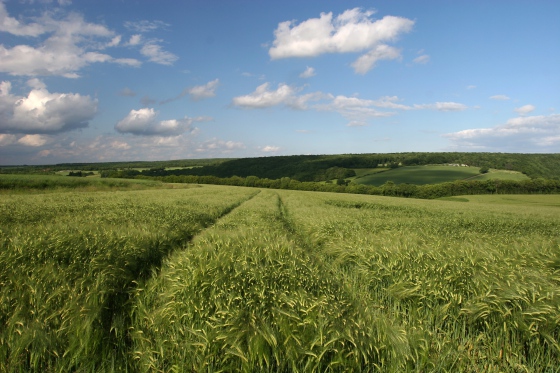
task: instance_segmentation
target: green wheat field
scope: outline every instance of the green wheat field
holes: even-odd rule
[[[531,372],[560,372],[560,195],[499,195],[455,197],[445,200],[421,200],[359,195],[203,185],[155,187],[146,184],[134,188],[106,185],[93,190],[67,188],[0,193],[0,372]]]

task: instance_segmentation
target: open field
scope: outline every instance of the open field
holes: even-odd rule
[[[39,192],[71,190],[96,191],[105,190],[127,190],[157,188],[166,187],[160,182],[148,180],[116,179],[94,177],[70,177],[59,175],[36,175],[0,174],[0,193],[28,193],[32,191]]]
[[[456,198],[463,198],[470,202],[487,204],[510,205],[517,205],[523,207],[560,207],[560,195],[478,195],[476,196],[462,196]]]
[[[392,181],[396,184],[405,183],[420,185],[429,184],[433,184],[465,179],[474,180],[487,180],[491,179],[514,180],[529,180],[527,176],[519,172],[515,172],[503,170],[496,170],[492,169],[486,174],[479,174],[479,167],[458,167],[442,165],[430,165],[428,166],[411,166],[401,167],[380,173],[370,174],[360,177],[360,175],[352,181],[356,183],[370,185],[380,186],[388,181]]]
[[[203,185],[187,189],[163,189],[98,192],[53,192],[46,194],[3,194],[0,198],[0,362],[0,372],[136,371],[220,371],[299,372],[350,371],[418,372],[442,371],[484,372],[555,372],[560,358],[560,196],[462,196],[455,200],[419,200],[372,196]]]
[[[483,174],[479,174],[471,179],[474,180],[488,180],[492,179],[509,180],[520,181],[525,180],[529,180],[528,176],[520,172],[514,171],[502,170],[490,169],[488,173]]]

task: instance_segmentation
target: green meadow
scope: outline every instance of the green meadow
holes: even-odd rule
[[[446,200],[425,200],[359,195],[190,184],[188,189],[154,182],[140,187],[109,186],[87,189],[73,185],[50,189],[4,190],[0,200],[0,372],[372,372],[557,372],[560,359],[560,199],[558,195],[494,195],[453,197]]]
[[[353,182],[360,184],[380,186],[389,181],[399,184],[404,183],[420,185],[441,183],[467,179],[470,180],[487,180],[491,179],[514,180],[529,180],[527,176],[519,172],[492,169],[487,174],[479,174],[480,167],[462,167],[442,165],[427,165],[425,166],[409,166],[401,167],[377,173],[369,173],[363,176],[357,175]]]

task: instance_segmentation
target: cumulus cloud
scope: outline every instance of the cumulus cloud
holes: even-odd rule
[[[56,133],[87,127],[89,122],[95,115],[97,111],[97,101],[88,96],[72,93],[50,93],[42,82],[38,80],[31,80],[27,83],[33,88],[26,97],[11,94],[11,82],[1,82],[0,87],[0,132],[7,133],[39,134]]]
[[[555,151],[560,144],[560,113],[546,116],[526,116],[509,119],[505,124],[490,128],[469,129],[444,135],[447,138],[454,144],[454,147],[464,149],[473,149],[497,151],[521,151],[534,152],[551,150]]]
[[[379,20],[373,21],[371,17],[374,11],[364,11],[359,8],[353,8],[333,18],[333,13],[321,13],[320,18],[312,18],[297,24],[293,21],[281,22],[274,32],[275,38],[269,52],[271,59],[277,59],[295,57],[314,57],[327,53],[351,53],[369,50],[367,54],[359,58],[355,63],[354,70],[364,73],[375,65],[376,60],[397,58],[401,55],[398,50],[384,44],[390,41],[394,41],[402,34],[410,31],[414,25],[414,21],[402,17],[386,16]]]
[[[35,76],[46,76],[53,75],[74,78],[79,76],[78,71],[88,65],[95,63],[114,63],[131,66],[139,66],[141,62],[131,58],[115,58],[99,51],[109,46],[117,46],[120,42],[120,37],[105,26],[85,21],[81,15],[72,12],[62,19],[54,19],[50,12],[37,19],[39,23],[24,24],[8,16],[4,5],[0,1],[0,30],[19,36],[31,36],[35,37],[45,34],[49,35],[43,41],[33,45],[21,44],[10,47],[0,43],[0,71],[12,75]]]
[[[535,110],[535,106],[529,104],[518,108],[515,108],[514,111],[518,113],[518,114],[522,116],[526,115]]]
[[[313,57],[326,53],[340,53],[357,52],[369,49],[382,42],[394,40],[402,33],[411,31],[414,21],[405,18],[390,16],[386,16],[382,19],[372,22],[369,17],[374,13],[370,11],[363,12],[359,7],[346,11],[333,19],[333,13],[321,13],[320,18],[315,18],[304,21],[297,25],[290,21],[280,23],[274,33],[275,39],[269,53],[272,59],[295,57]]]
[[[495,100],[502,100],[502,101],[506,100],[510,100],[510,97],[506,96],[506,95],[501,94],[499,95],[494,95],[489,97],[490,99]]]
[[[138,110],[131,110],[128,115],[115,125],[115,129],[121,133],[129,133],[135,135],[168,137],[169,136],[176,136],[186,132],[190,132],[193,130],[192,123],[211,120],[211,118],[205,117],[190,118],[186,117],[182,119],[158,120],[159,113],[152,108],[143,108]]]
[[[304,71],[298,76],[301,78],[308,78],[312,77],[316,75],[314,68],[308,66],[305,71]]]

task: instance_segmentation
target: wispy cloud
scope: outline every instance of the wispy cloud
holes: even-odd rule
[[[495,95],[488,97],[493,100],[497,100],[501,101],[510,100],[510,97],[506,96],[508,95],[498,94],[500,95]]]
[[[524,116],[535,110],[535,106],[529,104],[518,108],[516,108],[513,110],[519,114],[519,115]]]
[[[313,67],[309,67],[309,66],[298,76],[301,78],[308,78],[312,77],[316,75],[315,70]]]
[[[517,152],[524,151],[529,152],[556,151],[560,145],[560,114],[554,114],[546,116],[525,116],[509,119],[505,124],[490,128],[468,129],[453,133],[443,135],[450,140],[455,148],[469,150],[512,151]]]
[[[426,54],[424,54],[417,57],[413,60],[414,63],[419,64],[425,64],[429,62],[430,60],[430,56]]]
[[[134,135],[151,136],[159,136],[163,137],[176,136],[193,130],[192,124],[195,122],[206,121],[210,119],[206,117],[191,118],[187,117],[180,119],[158,120],[159,113],[152,108],[143,108],[138,110],[131,110],[127,116],[118,122],[115,126],[115,130],[121,133],[129,133]]]
[[[172,65],[179,58],[174,54],[164,50],[162,46],[158,44],[162,40],[150,40],[145,43],[141,48],[140,53],[145,56],[148,57],[149,61],[163,65]]]
[[[11,47],[0,43],[0,71],[11,75],[30,76],[61,76],[69,78],[79,78],[79,71],[86,66],[97,63],[114,63],[135,67],[140,66],[141,62],[133,58],[115,58],[108,54],[100,51],[108,47],[117,47],[120,43],[121,37],[104,25],[88,22],[78,13],[69,13],[61,18],[53,18],[53,13],[46,12],[33,23],[26,24],[8,15],[3,2],[0,2],[0,30],[18,36],[34,37],[37,39],[27,39],[34,44],[21,44]],[[60,12],[55,15],[65,14]]]
[[[279,84],[276,90],[269,89],[270,86],[268,82],[257,87],[255,91],[247,95],[239,96],[233,98],[232,103],[235,106],[247,109],[259,109],[282,105],[295,109],[301,110],[305,110],[309,101],[315,101],[322,98],[323,94],[320,92],[298,95],[296,94],[302,89],[297,89],[285,84]]]

